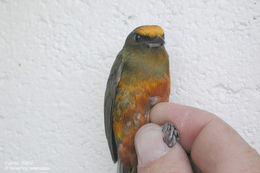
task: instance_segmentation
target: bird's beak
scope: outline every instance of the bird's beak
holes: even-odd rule
[[[147,42],[147,46],[150,48],[155,48],[163,46],[165,43],[164,38],[159,36],[155,36],[157,37],[154,37],[151,41]]]

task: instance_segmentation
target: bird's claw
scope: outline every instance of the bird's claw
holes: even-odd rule
[[[175,127],[174,129],[174,125],[172,123],[169,122],[165,123],[162,127],[162,131],[164,135],[163,134],[163,139],[165,143],[166,143],[169,148],[170,146],[170,148],[174,146],[179,139],[179,132]]]

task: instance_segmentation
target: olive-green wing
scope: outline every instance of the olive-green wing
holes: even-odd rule
[[[108,143],[111,155],[114,162],[116,162],[118,158],[117,150],[117,146],[116,146],[114,134],[113,129],[113,119],[112,115],[115,97],[116,97],[116,92],[119,80],[120,80],[121,74],[123,68],[122,55],[123,54],[119,53],[112,67],[107,83],[105,95],[104,108],[104,119],[106,136]]]

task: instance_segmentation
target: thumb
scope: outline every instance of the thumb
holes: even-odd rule
[[[192,173],[192,169],[187,156],[185,152],[178,142],[174,147],[170,148],[164,143],[163,138],[162,128],[156,124],[151,123],[145,125],[140,128],[136,134],[135,139],[135,147],[137,155],[138,161],[138,173],[147,173],[145,172],[153,173],[162,172],[160,173],[169,172],[188,173]]]

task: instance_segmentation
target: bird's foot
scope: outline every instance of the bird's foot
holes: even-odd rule
[[[179,132],[175,127],[174,129],[174,125],[172,123],[169,122],[165,123],[162,127],[162,131],[164,135],[163,138],[164,141],[170,148],[174,146],[179,139]]]

